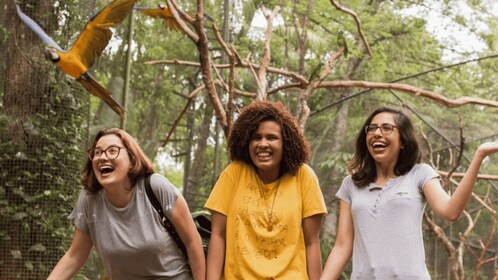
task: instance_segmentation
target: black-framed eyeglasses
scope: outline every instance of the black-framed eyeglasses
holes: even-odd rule
[[[384,123],[379,126],[376,124],[370,124],[365,127],[365,132],[368,134],[372,134],[376,132],[379,127],[380,129],[382,134],[384,134],[384,135],[392,133],[392,132],[396,126],[388,123]]]
[[[92,148],[87,151],[88,159],[92,160],[100,158],[105,152],[107,158],[111,160],[116,159],[119,155],[121,149],[127,150],[126,149],[126,148],[118,146],[112,145],[103,150],[96,148]]]

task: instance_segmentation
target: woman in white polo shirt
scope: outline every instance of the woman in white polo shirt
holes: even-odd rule
[[[321,279],[337,279],[352,256],[353,262],[351,279],[431,279],[426,266],[421,224],[426,202],[438,216],[453,222],[460,216],[470,198],[482,161],[486,156],[498,152],[498,141],[485,143],[477,149],[465,175],[451,197],[443,190],[440,183],[441,179],[437,172],[429,165],[421,162],[421,152],[413,126],[407,115],[400,110],[383,107],[373,112],[364,123],[355,143],[356,152],[348,167],[351,175],[345,178],[336,196],[340,199],[340,211],[337,240],[328,258]]]

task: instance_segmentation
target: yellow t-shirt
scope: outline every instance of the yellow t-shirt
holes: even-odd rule
[[[226,234],[226,246],[224,279],[307,279],[306,253],[302,225],[302,219],[318,214],[326,214],[326,208],[316,175],[308,165],[302,165],[294,176],[288,173],[282,176],[279,181],[268,184],[261,184],[253,167],[241,162],[232,162],[222,173],[205,205],[206,208],[223,214],[227,217]],[[272,215],[273,230],[268,229],[270,211]]]

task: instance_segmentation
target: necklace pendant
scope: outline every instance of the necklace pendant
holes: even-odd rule
[[[270,233],[273,229],[273,226],[274,225],[270,224],[267,226],[267,229]]]

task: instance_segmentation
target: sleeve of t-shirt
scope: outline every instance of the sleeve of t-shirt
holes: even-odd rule
[[[348,204],[351,205],[352,201],[351,196],[351,189],[354,184],[353,183],[352,178],[350,175],[346,177],[343,180],[340,188],[336,194],[336,197],[342,200]]]
[[[441,180],[441,176],[435,171],[433,167],[425,163],[417,164],[415,174],[417,182],[419,182],[418,184],[418,188],[421,193],[423,193],[423,189],[427,182],[435,178]]]
[[[151,188],[158,200],[161,204],[166,217],[170,218],[176,201],[181,194],[178,188],[172,184],[169,180],[160,174],[154,173],[150,179]]]
[[[228,212],[231,201],[231,198],[236,185],[235,182],[234,175],[237,171],[233,163],[231,163],[220,175],[204,206],[205,208],[209,210],[218,212],[226,216]]]
[[[68,217],[72,222],[78,230],[86,234],[89,234],[88,222],[95,217],[89,217],[89,213],[88,206],[90,196],[87,190],[82,189],[79,194],[77,202],[72,212]]]
[[[312,168],[307,165],[303,165],[301,168],[302,174],[304,179],[302,185],[303,203],[302,201],[303,209],[303,218],[309,217],[318,214],[326,214],[327,212],[324,200],[323,195],[320,188],[318,179]]]

